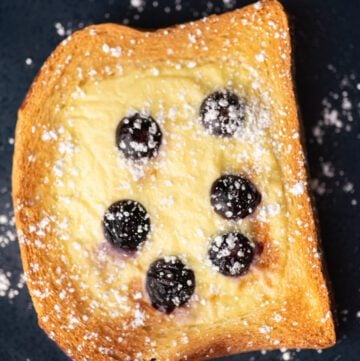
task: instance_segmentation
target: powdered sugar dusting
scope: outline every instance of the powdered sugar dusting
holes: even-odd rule
[[[144,3],[143,0],[131,0],[130,3],[132,7],[137,8],[141,7]]]
[[[332,64],[328,64],[328,70],[331,75],[338,78],[338,84],[336,88],[330,90],[322,101],[322,107],[321,116],[317,123],[312,130],[313,138],[310,138],[310,142],[317,144],[318,147],[322,147],[325,142],[327,143],[331,142],[334,149],[338,147],[344,137],[356,136],[355,129],[356,125],[353,121],[360,115],[360,101],[355,100],[359,98],[355,95],[359,92],[358,85],[359,83],[355,73],[350,73],[339,76],[336,69]],[[357,206],[358,202],[357,195],[357,191],[354,186],[354,181],[348,177],[342,169],[331,160],[323,156],[319,158],[319,171],[311,181],[310,185],[317,196],[324,196],[330,194],[339,189],[343,191],[347,196],[351,206]]]
[[[322,103],[323,108],[322,112],[322,116],[315,127],[313,127],[313,135],[316,141],[320,144],[322,144],[325,136],[330,132],[337,134],[345,132],[349,132],[352,130],[353,122],[355,114],[359,114],[360,108],[360,103],[353,103],[349,97],[349,92],[353,92],[357,87],[357,81],[355,76],[352,72],[350,75],[344,75],[340,80],[338,89],[329,91],[329,93],[323,98]],[[329,65],[329,68],[335,71],[333,66]]]
[[[13,299],[19,295],[22,288],[24,287],[25,283],[25,277],[23,273],[20,274],[17,280],[16,279],[15,275],[12,274],[12,272],[3,270],[4,269],[0,269],[0,297],[5,298],[7,298],[9,301]]]
[[[294,186],[289,189],[290,193],[291,193],[296,196],[301,195],[303,194],[305,190],[304,184],[303,182],[299,182],[294,185]]]
[[[287,361],[288,361],[292,360],[292,356],[290,352],[291,351],[284,351],[282,354],[282,360]]]
[[[65,27],[65,25],[60,22],[56,22],[54,25],[56,32],[60,37],[70,36],[73,30],[71,25],[69,23],[69,25]]]
[[[0,269],[0,297],[4,297],[7,293],[10,287],[10,282],[8,277],[10,276],[9,272],[8,274],[4,273],[4,271]]]

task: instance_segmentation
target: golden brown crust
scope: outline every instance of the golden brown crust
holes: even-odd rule
[[[281,6],[276,0],[266,0],[257,5],[185,25],[150,33],[137,31],[123,26],[112,24],[93,26],[76,33],[57,48],[44,65],[32,86],[19,112],[13,170],[13,197],[22,258],[30,292],[42,327],[73,360],[151,360],[195,360],[251,350],[285,348],[320,348],[332,346],[335,341],[334,327],[318,249],[318,242],[312,209],[306,188],[306,174],[300,141],[295,135],[300,131],[291,73],[291,53],[287,19]],[[33,127],[47,130],[49,122],[56,124],[61,107],[79,85],[113,76],[118,69],[125,73],[152,64],[181,61],[214,62],[221,56],[229,57],[236,56],[225,39],[240,39],[246,48],[239,54],[253,66],[272,88],[272,112],[275,120],[271,126],[274,141],[278,143],[276,157],[282,171],[288,212],[289,245],[284,286],[288,291],[283,302],[267,309],[266,313],[260,311],[250,322],[243,323],[241,319],[231,320],[226,324],[206,324],[186,330],[190,342],[169,347],[171,340],[180,340],[184,331],[164,315],[160,315],[143,300],[141,306],[148,310],[149,318],[146,324],[153,328],[156,347],[145,343],[148,330],[140,328],[125,332],[118,327],[120,319],[99,319],[79,296],[77,280],[65,271],[76,267],[55,254],[61,252],[61,244],[48,226],[52,219],[42,222],[51,209],[52,199],[48,187],[43,181],[45,177],[50,178],[47,184],[53,184],[47,167],[54,157],[54,142],[41,142],[41,132],[33,132]],[[308,301],[303,295],[307,288],[314,290],[319,299],[315,314],[310,313]],[[261,41],[269,42],[265,62],[255,62],[255,55],[261,52]],[[187,37],[197,29],[201,29],[203,42],[190,43]],[[271,318],[278,308],[282,307],[282,322],[276,324]],[[118,57],[103,49],[104,43],[111,49],[122,48],[122,56]],[[59,296],[64,286],[73,290],[64,299]],[[286,116],[277,112],[277,104],[286,105]],[[271,325],[271,339],[263,329],[263,325]],[[125,341],[114,346],[120,331]],[[164,324],[171,338],[164,336],[161,330]],[[38,159],[35,163],[28,160],[34,153]],[[274,23],[280,36],[268,36],[274,33]],[[82,71],[81,79],[76,75],[80,64]],[[63,313],[55,312],[59,303]],[[170,44],[174,52],[166,51]],[[134,291],[140,286],[133,284]],[[259,224],[260,231],[265,227]]]

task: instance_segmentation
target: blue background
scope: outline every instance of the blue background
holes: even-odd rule
[[[319,214],[324,253],[333,287],[338,319],[338,343],[334,348],[319,353],[315,351],[291,351],[291,360],[333,360],[360,361],[360,306],[360,218],[359,214],[360,200],[359,194],[360,186],[360,121],[359,117],[360,97],[359,61],[360,57],[360,0],[284,0],[283,4],[289,13],[292,25],[295,50],[295,72],[300,108],[303,117],[310,172],[316,187],[314,194]],[[146,0],[143,8],[132,7],[127,0],[0,0],[0,215],[12,217],[10,176],[13,150],[12,140],[16,121],[16,113],[34,77],[44,61],[59,42],[64,38],[61,26],[69,33],[85,25],[110,21],[145,28],[157,28],[196,19],[205,15],[227,11],[250,2],[244,1],[160,0],[158,6],[151,1]],[[8,289],[0,297],[0,361],[63,361],[68,359],[46,336],[37,325],[35,313],[26,288],[18,284],[22,270],[17,241],[13,239],[14,225],[3,220],[0,227],[0,263],[0,270],[5,271],[15,293]],[[324,98],[330,99],[329,109],[339,111],[338,116],[350,129],[338,128],[332,124],[319,126],[324,132],[322,145],[314,136],[314,129],[324,117]],[[282,360],[282,355],[279,351],[263,353],[254,353],[231,357],[226,360]],[[352,103],[351,109],[340,110],[344,97]]]

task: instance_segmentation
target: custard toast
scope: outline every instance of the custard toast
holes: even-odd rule
[[[28,286],[42,327],[73,360],[198,360],[253,350],[287,348],[325,348],[334,344],[335,336],[328,291],[325,281],[317,231],[307,185],[307,178],[291,69],[291,49],[287,17],[281,5],[275,0],[265,0],[235,11],[182,25],[150,32],[113,24],[91,26],[74,34],[62,42],[42,67],[19,112],[13,171],[13,197],[22,258]]]

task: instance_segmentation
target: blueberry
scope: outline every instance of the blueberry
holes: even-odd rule
[[[200,107],[200,111],[201,121],[204,127],[213,135],[224,137],[231,137],[242,127],[245,117],[245,101],[237,96],[237,95],[227,90],[220,91],[217,91],[207,96]]]
[[[159,125],[151,116],[147,116],[137,113],[131,116],[123,118],[120,122],[116,130],[116,144],[127,159],[134,160],[149,159],[155,157],[158,153],[162,139],[162,133]]]
[[[245,176],[232,174],[228,175],[223,175],[214,182],[211,188],[210,197],[211,204],[216,213],[228,220],[237,220],[245,217],[254,212],[261,200],[261,196],[254,184],[249,181]]]
[[[231,232],[226,234],[216,236],[212,242],[208,252],[209,257],[212,263],[218,270],[221,274],[228,276],[239,276],[245,274],[248,270],[254,257],[255,251],[254,245],[243,235],[237,232]]]
[[[153,307],[162,312],[171,313],[175,308],[187,303],[194,292],[195,286],[195,273],[190,269],[177,257],[172,256],[170,257],[162,258],[158,259],[151,264],[147,273],[146,280],[146,289],[149,295]]]
[[[103,220],[103,228],[105,237],[110,243],[119,248],[128,251],[135,251],[147,239],[150,229],[150,218],[145,208],[139,203],[133,200],[121,200],[112,204],[105,212]]]

